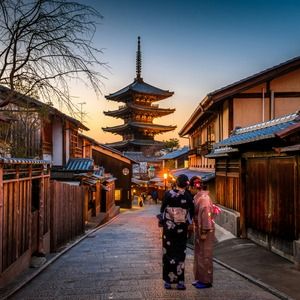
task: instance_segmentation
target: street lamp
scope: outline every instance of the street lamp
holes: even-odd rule
[[[169,174],[165,173],[163,174],[164,180],[164,189],[166,192],[166,186],[168,175]]]

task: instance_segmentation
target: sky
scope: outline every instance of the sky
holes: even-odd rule
[[[208,93],[268,68],[300,55],[300,1],[296,0],[196,0],[96,0],[79,0],[97,9],[104,16],[97,28],[94,40],[95,47],[104,49],[100,60],[108,64],[109,68],[100,70],[105,79],[103,79],[102,94],[97,98],[93,91],[79,85],[73,88],[74,103],[82,103],[82,109],[85,114],[83,121],[90,131],[84,133],[102,143],[121,141],[121,136],[101,131],[102,127],[118,125],[124,121],[103,115],[103,111],[116,110],[122,103],[105,100],[105,95],[115,92],[133,82],[135,77],[137,37],[141,36],[142,66],[142,76],[144,81],[159,88],[175,92],[172,97],[158,102],[159,106],[165,108],[177,108],[174,114],[153,120],[156,124],[177,125],[177,129],[171,132],[157,135],[154,139],[163,140],[178,138],[181,146],[187,145],[189,140],[178,137],[178,132],[183,126],[201,101]]]

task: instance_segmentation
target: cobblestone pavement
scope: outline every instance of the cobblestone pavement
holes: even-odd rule
[[[120,214],[115,220],[91,234],[63,255],[17,293],[8,299],[86,299],[170,299],[174,300],[179,299],[200,299],[229,300],[242,299],[269,300],[278,298],[229,270],[217,264],[214,265],[214,287],[204,290],[197,290],[191,285],[192,279],[192,264],[193,258],[192,253],[189,249],[186,261],[186,280],[187,290],[179,291],[175,289],[167,290],[163,288],[161,265],[161,238],[155,215],[158,210],[158,206],[148,205],[142,208],[130,210]]]

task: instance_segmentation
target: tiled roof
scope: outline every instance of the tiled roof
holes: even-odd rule
[[[0,163],[13,164],[51,164],[51,162],[46,160],[33,159],[25,158],[10,158],[0,157]]]
[[[111,111],[106,111],[102,112],[106,115],[111,116],[119,116],[123,117],[126,112],[135,111],[150,112],[153,114],[160,116],[167,115],[173,113],[175,110],[175,108],[171,109],[172,108],[161,108],[157,106],[151,105],[148,106],[138,105],[134,103],[127,103],[126,105],[122,106],[119,107],[119,109]]]
[[[282,131],[300,121],[298,113],[294,113],[275,119],[266,122],[260,123],[247,127],[236,129],[230,137],[219,142],[214,145],[214,148],[220,148],[226,146],[231,146],[243,144],[252,142],[262,140],[268,139],[276,137],[276,133]]]
[[[236,148],[231,148],[233,147],[224,146],[226,147],[216,148],[208,154],[204,156],[207,158],[226,157],[229,156],[228,153],[238,152],[240,151]]]
[[[156,145],[156,146],[160,146],[164,144],[163,142],[152,140],[126,140],[122,141],[116,142],[105,144],[110,147],[122,148],[129,145],[149,146]]]
[[[129,122],[121,125],[114,126],[110,127],[103,127],[101,128],[105,131],[114,132],[120,132],[125,130],[126,129],[131,128],[150,129],[164,132],[174,130],[176,127],[176,125],[163,125],[150,123],[140,122]]]
[[[173,95],[173,92],[168,91],[157,88],[140,80],[135,80],[134,82],[118,91],[114,93],[110,94],[106,96],[105,95],[106,99],[112,100],[116,100],[120,99],[129,92],[133,92],[152,95],[156,95],[163,99],[164,98],[169,97]]]
[[[94,163],[93,159],[85,158],[70,158],[65,168],[65,170],[70,171],[92,171],[93,169]]]
[[[180,149],[176,150],[166,154],[159,158],[162,160],[164,160],[173,159],[179,157],[182,155],[187,154],[189,151],[189,147],[185,146],[187,147],[184,147]]]

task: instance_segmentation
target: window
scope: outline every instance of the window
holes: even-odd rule
[[[207,130],[207,140],[210,144],[211,143],[215,142],[215,125],[216,124],[212,123],[208,125]]]
[[[76,156],[76,152],[78,145],[78,131],[75,129],[71,129],[70,134],[70,156],[73,158],[78,156]]]
[[[121,199],[121,189],[115,189],[115,201],[120,201]]]

